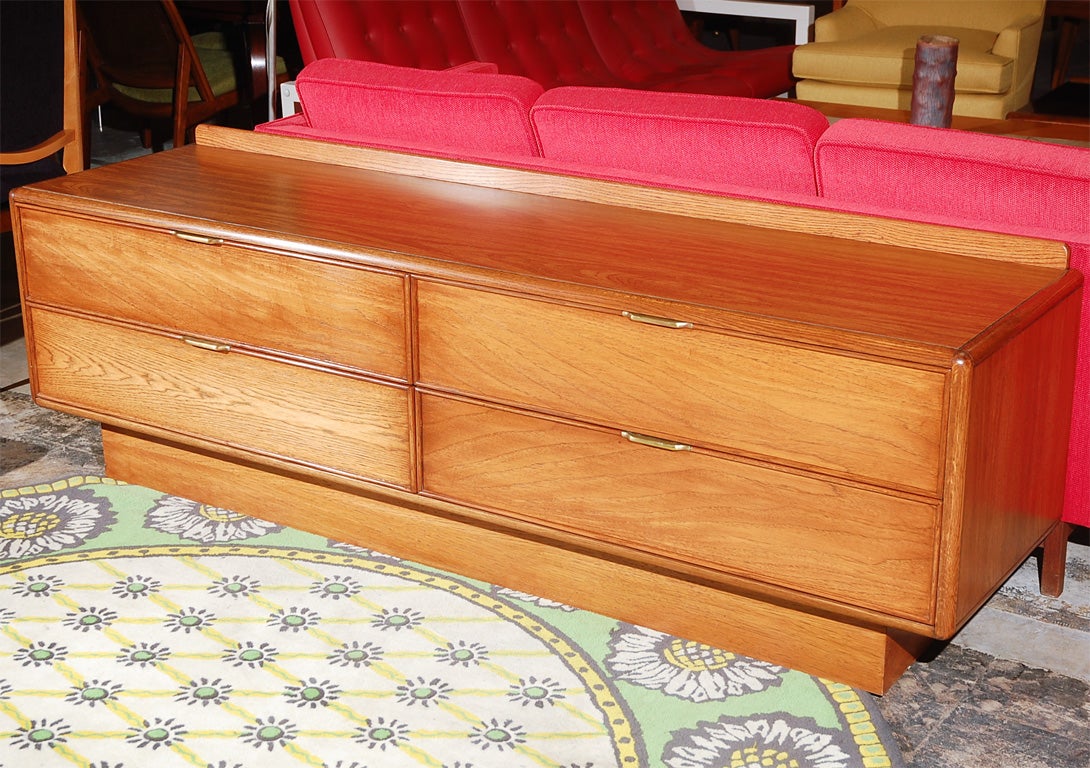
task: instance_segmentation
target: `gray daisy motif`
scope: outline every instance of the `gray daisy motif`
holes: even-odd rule
[[[293,607],[279,610],[270,615],[266,622],[268,626],[277,628],[281,632],[300,632],[317,626],[321,621],[321,616],[314,610],[304,607]]]
[[[454,688],[437,677],[429,680],[422,677],[418,677],[407,681],[397,686],[396,691],[397,702],[409,705],[420,705],[426,708],[430,706],[449,699]]]
[[[161,582],[154,578],[137,575],[132,575],[115,583],[111,590],[111,594],[119,598],[136,600],[147,597],[159,591],[162,586]]]
[[[82,632],[101,631],[109,626],[118,619],[118,614],[110,608],[82,607],[73,612],[69,613],[61,621],[63,626]]]
[[[318,680],[312,677],[296,685],[286,686],[285,695],[288,701],[297,707],[315,709],[328,706],[340,696],[342,689],[335,683],[329,680]]]
[[[94,707],[115,698],[122,689],[122,684],[92,679],[75,688],[65,696],[65,701],[69,703]]]
[[[738,655],[700,643],[683,639],[639,626],[621,623],[610,640],[611,655],[605,661],[616,678],[653,690],[660,690],[673,697],[694,702],[715,701],[758,692],[780,685],[787,670],[780,666]]]
[[[554,705],[559,701],[565,698],[562,687],[558,682],[548,678],[538,679],[533,676],[521,680],[510,688],[507,694],[507,698],[524,706],[532,706],[539,709]]]
[[[0,559],[18,559],[78,546],[107,530],[114,522],[115,516],[106,500],[95,496],[87,488],[70,488],[63,495],[52,491],[27,493],[0,500]]]
[[[398,747],[409,739],[409,726],[395,719],[387,720],[381,716],[370,719],[366,727],[358,728],[353,740],[371,749],[377,749],[381,751]]]
[[[13,655],[13,660],[25,667],[29,666],[38,667],[50,666],[65,659],[68,653],[68,649],[54,642],[37,641],[17,650]]]
[[[252,596],[258,593],[261,587],[260,581],[249,576],[238,575],[229,577],[225,577],[215,580],[208,588],[208,592],[215,596],[236,598]]]
[[[271,752],[278,747],[282,747],[298,736],[298,728],[286,719],[278,719],[273,716],[267,718],[258,718],[256,722],[245,727],[241,737],[244,742],[259,749],[264,748]]]
[[[520,745],[525,743],[527,739],[525,728],[509,719],[501,721],[494,718],[486,722],[482,721],[479,725],[471,730],[470,739],[472,743],[484,750],[494,749],[501,752],[514,749]]]
[[[190,705],[200,705],[204,707],[211,705],[219,705],[227,701],[233,689],[232,685],[218,678],[210,679],[202,677],[198,680],[192,680],[184,686],[173,696],[174,700]]]
[[[801,768],[847,768],[852,762],[849,756],[837,745],[833,734],[818,727],[810,720],[785,715],[776,719],[756,718],[751,719],[723,716],[716,722],[700,722],[696,728],[678,730],[664,749],[663,762],[669,768],[719,768],[723,766],[789,766]]]
[[[424,619],[423,613],[412,609],[392,608],[383,610],[375,616],[372,622],[373,626],[383,631],[388,630],[399,631],[412,629],[419,625]]]
[[[170,649],[158,643],[140,642],[122,649],[117,656],[117,660],[126,666],[148,667],[167,660],[171,654]]]
[[[155,718],[151,720],[145,720],[142,727],[132,729],[126,738],[126,742],[141,748],[149,748],[155,750],[172,746],[182,741],[187,731],[183,724],[175,722],[173,718],[165,719]]]
[[[16,582],[11,588],[11,592],[14,596],[24,598],[42,598],[54,596],[64,587],[64,581],[55,575],[33,574],[24,579]]]
[[[11,745],[21,750],[30,749],[37,751],[45,749],[52,750],[67,741],[66,737],[71,731],[71,727],[61,720],[33,719],[27,726],[16,728],[11,739]]]
[[[223,653],[223,660],[237,667],[245,666],[251,668],[262,667],[276,658],[278,651],[272,646],[266,643],[255,644],[251,641],[247,641]]]
[[[168,496],[159,500],[154,508],[146,514],[145,527],[164,533],[172,534],[184,539],[207,543],[218,543],[244,540],[280,531],[282,526],[228,510],[172,496]]]
[[[345,667],[367,667],[383,658],[384,651],[381,647],[369,642],[349,641],[333,651],[327,656],[327,660],[332,664]]]
[[[488,657],[488,648],[482,644],[474,642],[459,641],[455,643],[449,643],[444,647],[436,649],[434,655],[437,660],[452,665],[466,667],[478,665]]]

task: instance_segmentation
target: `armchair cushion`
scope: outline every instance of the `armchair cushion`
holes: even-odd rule
[[[935,34],[958,38],[959,44],[955,91],[999,94],[1008,91],[1012,85],[1014,66],[1012,59],[991,53],[997,35],[991,31],[965,28],[916,25],[883,28],[856,39],[812,44],[796,49],[793,66],[796,76],[826,81],[890,87],[911,87],[916,44],[921,36]]]
[[[799,99],[902,109],[910,108],[916,43],[924,35],[945,35],[959,39],[953,112],[960,115],[1000,118],[1028,103],[1043,20],[1044,0],[998,0],[986,3],[969,0],[850,0],[846,6],[816,20],[814,42],[795,49],[792,74],[801,79],[796,91]]]

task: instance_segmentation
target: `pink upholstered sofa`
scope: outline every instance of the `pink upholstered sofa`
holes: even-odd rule
[[[674,0],[290,0],[292,18],[304,64],[323,58],[355,59],[425,69],[444,69],[475,60],[494,62],[499,72],[527,77],[547,88],[576,85],[761,97],[772,97],[793,88],[791,68],[793,45],[746,51],[715,51],[699,44],[690,33]]]
[[[443,72],[330,59],[309,64],[296,80],[303,112],[257,127],[264,132],[711,193],[1064,241],[1070,247],[1070,265],[1090,275],[1090,150],[996,136],[848,118],[831,125],[817,110],[785,101],[584,87],[545,89],[532,79],[494,73],[494,67],[470,65]],[[1090,290],[1083,298],[1064,516],[1068,523],[1090,526]]]

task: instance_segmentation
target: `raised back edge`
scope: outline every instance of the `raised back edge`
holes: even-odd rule
[[[692,192],[565,175],[556,173],[466,162],[201,124],[196,131],[197,145],[264,154],[422,178],[496,188],[513,191],[803,233],[1061,269],[1069,266],[1069,249],[1064,242],[934,224]]]

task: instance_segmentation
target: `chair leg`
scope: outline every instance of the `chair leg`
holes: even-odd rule
[[[172,111],[173,123],[172,139],[174,148],[178,148],[186,144],[187,112],[190,78],[192,63],[188,48],[184,45],[179,45],[178,55],[177,72],[173,96],[173,107]]]
[[[1060,522],[1046,538],[1042,545],[1041,553],[1038,557],[1038,565],[1040,581],[1040,590],[1043,595],[1054,597],[1060,596],[1064,587],[1066,564],[1067,542],[1074,527],[1071,523]]]

